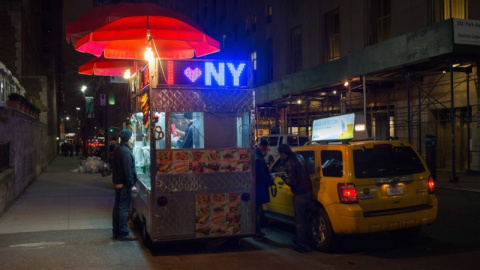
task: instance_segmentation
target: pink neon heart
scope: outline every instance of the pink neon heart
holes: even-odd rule
[[[193,70],[189,67],[184,70],[184,74],[192,81],[190,82],[195,82],[201,75],[202,74],[201,70],[197,67],[194,69]]]

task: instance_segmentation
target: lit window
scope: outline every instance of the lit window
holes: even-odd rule
[[[266,8],[266,12],[267,24],[271,23],[272,21],[272,6],[270,5],[269,4]]]
[[[388,40],[391,36],[391,0],[372,0],[368,2],[367,11],[367,24],[368,22],[367,31],[367,44],[370,45],[383,41]]]
[[[292,52],[292,58],[293,70],[294,72],[298,71],[302,69],[302,35],[301,26],[300,26],[293,28],[291,32]]]
[[[256,70],[257,68],[257,52],[255,51],[251,53],[251,61],[253,66],[253,70]]]
[[[443,6],[444,14],[444,19],[456,18],[461,19],[467,19],[468,17],[468,0],[445,0],[443,1],[444,7]]]
[[[327,61],[332,61],[340,58],[340,26],[339,13],[337,9],[333,11],[326,14],[326,24],[327,28],[326,35],[326,41],[328,42],[326,45],[326,55]]]

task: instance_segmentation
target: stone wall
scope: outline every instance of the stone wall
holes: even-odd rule
[[[7,108],[0,108],[0,142],[5,143],[10,143],[10,169],[3,171],[0,175],[0,214],[4,212],[22,193],[40,174],[50,163],[56,156],[57,152],[56,138],[47,135],[47,126],[38,120],[21,113],[13,109]]]

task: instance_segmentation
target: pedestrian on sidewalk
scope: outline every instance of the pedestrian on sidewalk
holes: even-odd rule
[[[119,134],[121,141],[120,145],[114,149],[113,158],[113,174],[112,179],[115,190],[115,202],[113,212],[113,238],[121,241],[136,240],[135,236],[129,232],[128,225],[128,215],[132,205],[133,193],[136,189],[135,184],[138,179],[135,168],[135,160],[132,152],[134,139],[132,135],[132,131],[128,129],[123,129]]]
[[[296,235],[294,240],[295,250],[302,253],[312,251],[308,244],[308,222],[307,209],[312,200],[313,193],[312,189],[312,185],[305,160],[302,155],[294,152],[292,150],[288,145],[282,144],[277,148],[281,159],[285,166],[286,170],[282,177],[286,184],[290,187],[293,195],[295,221]]]
[[[269,142],[266,140],[261,140],[255,150],[255,177],[256,211],[256,222],[255,239],[259,241],[264,240],[264,234],[261,230],[261,224],[263,213],[262,204],[270,202],[269,193],[269,186],[275,185],[270,175],[269,170],[267,166],[265,161],[265,157],[269,150]]]

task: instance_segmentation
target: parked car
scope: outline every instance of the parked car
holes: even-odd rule
[[[269,141],[270,146],[270,150],[265,158],[267,164],[271,164],[279,156],[278,151],[278,146],[282,144],[286,144],[292,147],[301,146],[305,144],[309,141],[309,136],[305,135],[285,134],[271,134],[271,135],[259,137],[258,141],[265,139]]]
[[[351,140],[324,142],[293,148],[295,152],[300,154],[305,158],[313,185],[313,204],[308,208],[309,216],[310,238],[313,247],[326,252],[334,250],[339,246],[338,235],[345,235],[389,231],[403,239],[415,237],[421,232],[421,226],[434,222],[437,217],[438,201],[434,193],[434,181],[427,166],[413,146],[406,142],[387,140],[369,140],[367,135],[365,140],[357,141]],[[270,202],[264,205],[265,217],[285,222],[293,222],[294,212],[292,192],[280,177],[274,177],[275,186],[270,187]],[[280,175],[286,170],[279,159],[269,168],[272,175]]]

